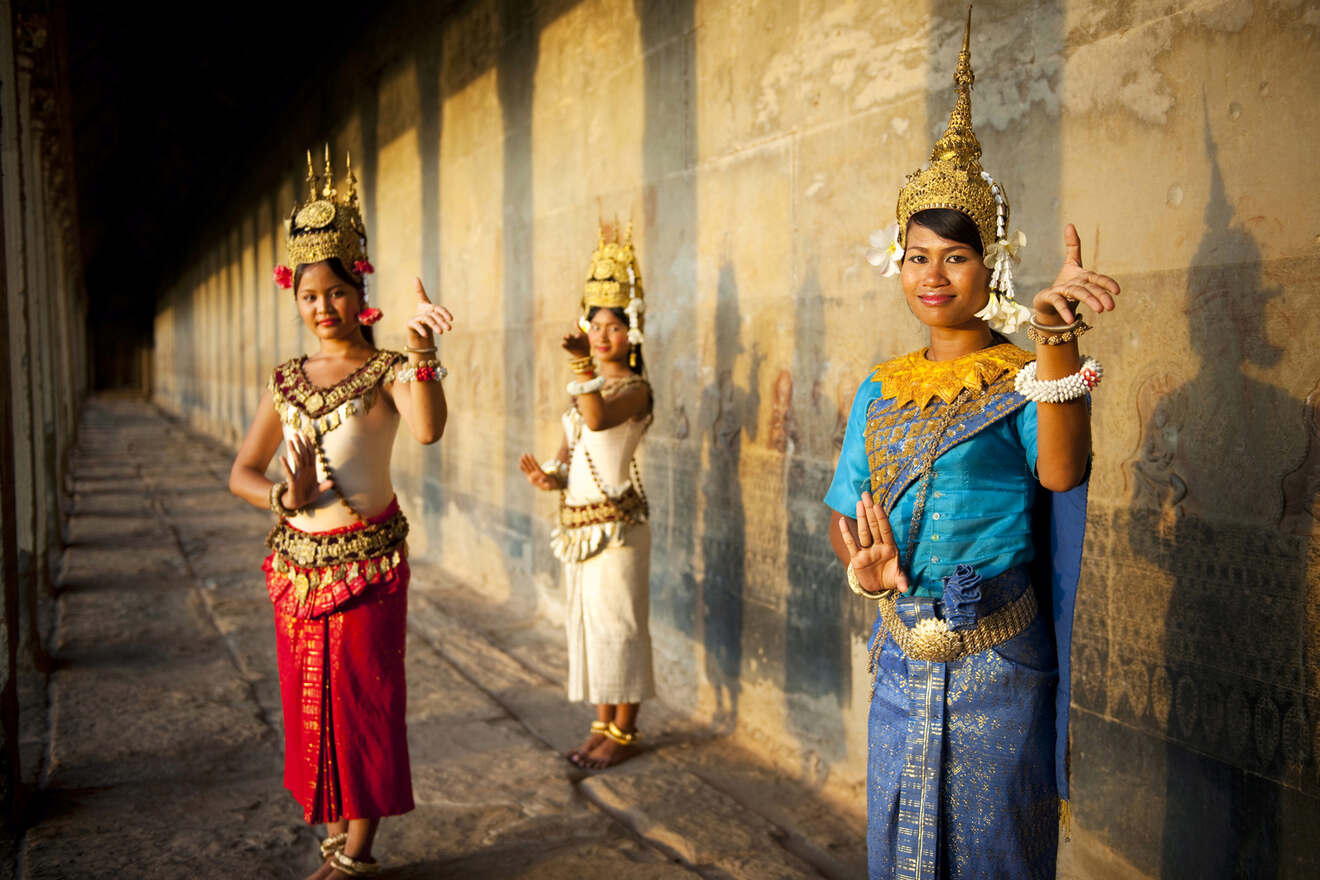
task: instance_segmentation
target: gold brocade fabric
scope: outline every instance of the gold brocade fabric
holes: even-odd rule
[[[870,402],[863,436],[871,477],[871,492],[884,511],[890,511],[907,486],[919,477],[918,454],[928,445],[940,425],[943,409],[965,388],[973,388],[972,396],[959,404],[957,414],[937,440],[936,458],[1021,408],[1026,402],[1014,389],[1017,371],[1034,356],[1010,344],[998,345],[948,362],[925,361],[923,349],[878,366],[871,380],[882,383],[881,396]]]
[[[408,534],[409,527],[404,515],[396,510],[393,515],[381,522],[364,524],[360,527],[334,532],[303,532],[282,520],[273,527],[266,540],[266,544],[282,561],[301,568],[334,568],[390,555],[402,545]]]
[[[564,529],[575,529],[615,522],[620,522],[631,525],[646,521],[648,513],[647,503],[634,486],[629,485],[618,498],[607,497],[598,501],[577,505],[562,502],[559,511],[559,526]]]
[[[1037,603],[1033,589],[1028,585],[1017,598],[1004,607],[977,621],[971,629],[959,631],[950,630],[944,621],[931,618],[923,620],[913,627],[908,627],[900,618],[895,606],[896,596],[892,595],[879,599],[879,609],[882,625],[906,656],[915,660],[938,662],[951,662],[1001,644],[1018,635],[1036,618]],[[877,644],[883,644],[882,636]]]
[[[936,397],[949,405],[964,387],[976,394],[1006,375],[1014,376],[1026,364],[1035,359],[1034,355],[1010,343],[1003,343],[965,355],[950,361],[931,361],[926,358],[927,349],[918,350],[878,365],[872,374],[871,381],[882,383],[882,398],[894,400],[893,409],[897,411],[910,402],[914,402],[921,411]]]
[[[306,355],[294,358],[276,367],[267,386],[272,393],[274,405],[282,421],[301,432],[323,433],[339,426],[345,418],[357,414],[360,409],[356,399],[361,398],[360,408],[363,413],[372,407],[378,383],[392,381],[394,367],[405,358],[401,353],[382,349],[375,353],[359,368],[347,377],[329,388],[316,387],[307,377],[304,368]]]

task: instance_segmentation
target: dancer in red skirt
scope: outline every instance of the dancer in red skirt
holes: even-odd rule
[[[311,823],[327,825],[323,865],[310,877],[316,880],[369,875],[380,871],[370,849],[380,818],[413,809],[405,720],[406,698],[404,663],[408,569],[405,538],[409,529],[390,482],[390,455],[401,416],[417,441],[430,445],[443,434],[447,411],[434,338],[452,328],[450,311],[431,303],[418,279],[416,313],[407,321],[407,353],[376,349],[369,328],[382,314],[367,304],[364,276],[372,272],[351,166],[342,199],[335,188],[327,149],[324,175],[316,175],[309,156],[307,201],[291,213],[287,243],[290,265],[275,268],[276,283],[292,290],[300,316],[320,345],[317,354],[300,356],[276,367],[231,471],[230,491],[257,506],[271,509],[278,520],[266,541],[272,552],[263,565],[274,610],[285,730],[285,783]],[[283,481],[272,483],[264,473],[283,442]]]

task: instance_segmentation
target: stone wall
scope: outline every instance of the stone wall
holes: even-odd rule
[[[572,321],[599,216],[632,220],[649,298],[647,359],[658,402],[642,465],[653,507],[653,616],[665,698],[761,746],[802,778],[859,793],[865,757],[865,639],[873,610],[847,592],[826,540],[825,493],[853,391],[871,364],[923,344],[893,279],[877,279],[863,259],[868,232],[889,222],[902,175],[922,164],[953,103],[951,76],[966,7],[952,3],[714,0],[473,0],[442,16],[406,5],[382,17],[314,96],[301,96],[272,138],[271,156],[197,245],[192,271],[162,297],[156,322],[155,399],[215,435],[235,443],[251,418],[269,367],[308,348],[288,294],[270,284],[270,267],[283,259],[281,222],[301,181],[301,149],[326,140],[361,166],[381,345],[400,346],[414,273],[457,315],[458,329],[441,344],[452,414],[444,441],[426,449],[401,438],[395,457],[396,486],[415,526],[414,550],[441,562],[494,600],[560,611],[559,575],[546,543],[554,499],[530,491],[514,462],[524,449],[544,456],[557,448],[566,370],[558,339]],[[1096,458],[1075,659],[1074,810],[1078,822],[1147,874],[1298,876],[1320,865],[1320,591],[1315,544],[1320,455],[1320,322],[1314,307],[1320,241],[1308,206],[1320,190],[1313,94],[1320,83],[1320,11],[1304,2],[978,3],[973,37],[974,115],[989,169],[1003,182],[1030,243],[1019,278],[1032,292],[1058,269],[1064,222],[1078,223],[1087,260],[1125,284],[1121,308],[1085,340],[1108,369],[1094,408]]]
[[[3,566],[3,626],[0,630],[0,736],[0,806],[11,830],[23,819],[24,792],[41,770],[46,711],[44,681],[49,666],[46,641],[53,605],[51,598],[69,500],[64,480],[76,429],[79,406],[88,386],[85,325],[86,299],[82,286],[71,169],[70,109],[59,4],[0,2],[0,275],[3,279],[4,346],[0,354],[0,537]]]

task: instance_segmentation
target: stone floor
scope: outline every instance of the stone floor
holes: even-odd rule
[[[49,728],[38,750],[40,787],[19,853],[18,876],[25,878],[300,878],[317,867],[316,835],[282,786],[281,725],[270,606],[257,570],[269,516],[236,500],[225,489],[231,454],[140,401],[102,398],[89,401],[73,470],[75,501],[60,584],[49,695]],[[564,648],[559,630],[546,622],[486,604],[434,567],[418,565],[411,590],[408,656],[409,732],[417,810],[383,823],[376,850],[393,878],[747,878],[864,878],[863,816],[788,781],[750,753],[656,703],[646,706],[647,748],[638,758],[605,773],[584,776],[559,756],[580,738],[587,716],[563,699]],[[1099,850],[1075,843],[1065,848],[1061,876],[1130,876]]]
[[[257,570],[269,516],[234,499],[225,488],[231,455],[140,401],[98,398],[88,404],[74,470],[75,500],[61,580],[49,691],[50,718],[32,824],[22,841],[19,876],[26,878],[302,877],[317,866],[316,837],[282,786],[281,723],[270,606]],[[856,815],[843,815],[762,767],[753,757],[657,705],[646,706],[647,749],[638,758],[606,773],[584,777],[559,756],[579,738],[588,716],[562,699],[563,647],[559,630],[482,604],[436,569],[417,565],[410,597],[409,734],[417,810],[384,822],[376,848],[395,878],[779,878],[864,876],[864,849]]]

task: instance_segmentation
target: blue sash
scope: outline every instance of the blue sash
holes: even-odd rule
[[[1056,493],[1040,488],[1034,511],[1035,558],[1030,568],[1043,618],[1049,623],[1057,654],[1059,678],[1055,709],[1056,725],[1055,770],[1060,799],[1068,799],[1068,732],[1070,697],[1070,653],[1075,604],[1086,521],[1087,487],[1086,482],[1068,492]],[[937,398],[919,412],[911,403],[895,410],[893,399],[877,398],[868,407],[864,438],[870,472],[870,492],[884,511],[890,514],[901,495],[917,478],[918,461],[938,426],[947,405]],[[937,457],[1006,417],[1016,414],[1028,402],[1014,390],[1014,373],[1008,373],[989,385],[982,394],[962,404],[958,415],[938,440]]]

